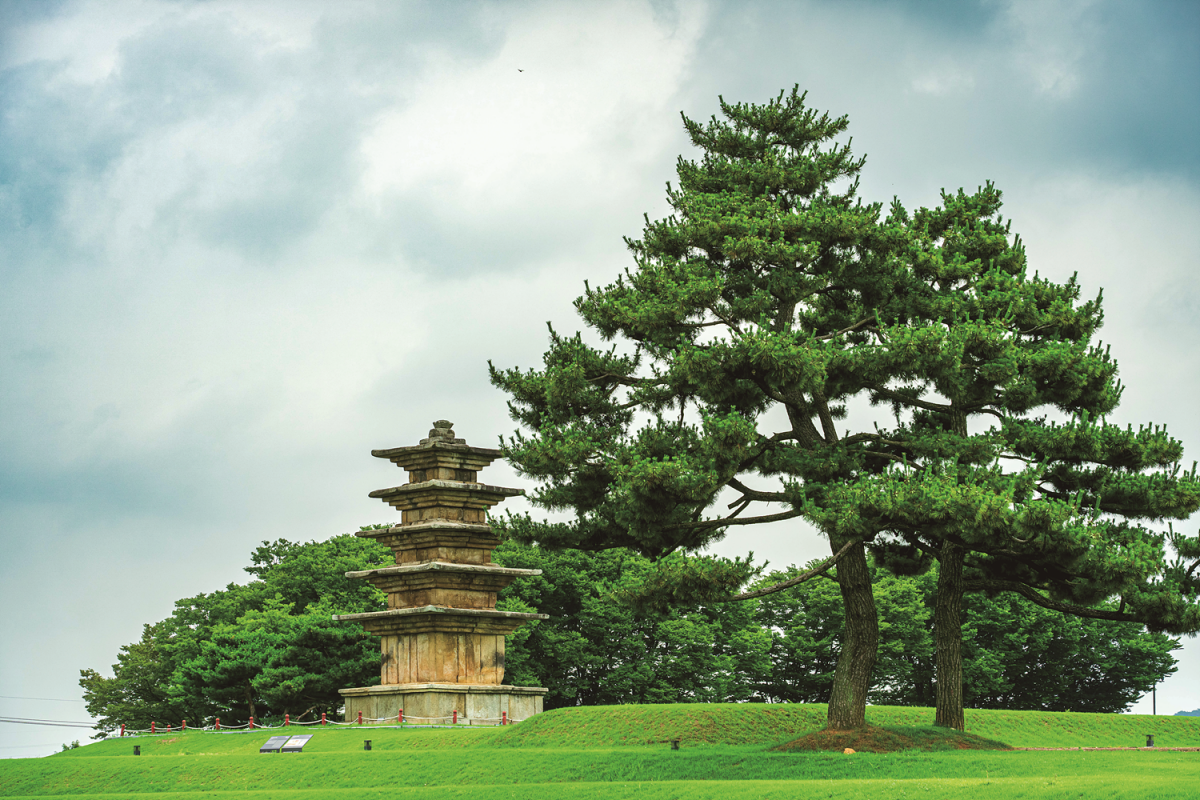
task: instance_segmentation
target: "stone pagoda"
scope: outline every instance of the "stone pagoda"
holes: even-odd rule
[[[471,447],[455,435],[450,422],[441,419],[417,446],[372,451],[372,456],[387,459],[408,472],[408,483],[369,493],[402,512],[399,526],[356,533],[359,537],[374,538],[394,550],[396,565],[346,573],[346,577],[366,579],[387,594],[388,610],[335,616],[335,620],[356,622],[382,639],[381,685],[344,689],[345,719],[395,719],[400,711],[415,721],[457,717],[460,723],[496,724],[503,716],[519,721],[542,711],[545,688],[503,685],[505,636],[526,622],[548,616],[496,610],[497,593],[518,577],[540,574],[540,570],[509,569],[492,563],[491,552],[499,543],[486,521],[487,509],[523,490],[479,484],[476,473],[501,455],[499,450]]]

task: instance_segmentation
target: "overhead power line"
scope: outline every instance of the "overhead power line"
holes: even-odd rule
[[[27,724],[60,727],[77,727],[92,728],[96,727],[96,723],[55,720],[49,720],[29,718],[20,718],[0,716],[0,723]]]
[[[72,700],[53,698],[31,697],[7,696],[0,695],[0,699],[31,700],[45,701],[62,702],[82,703],[87,702],[84,700]]]

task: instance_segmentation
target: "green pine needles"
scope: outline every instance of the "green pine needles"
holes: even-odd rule
[[[847,118],[818,114],[795,88],[762,105],[721,103],[722,119],[683,122],[701,159],[677,162],[678,188],[667,186],[671,217],[646,223],[640,240],[626,240],[636,263],[614,282],[575,301],[582,319],[613,346],[602,350],[553,331],[541,370],[491,370],[492,382],[509,393],[511,414],[525,429],[502,443],[506,458],[538,485],[530,500],[546,510],[571,512],[566,523],[511,516],[501,524],[521,541],[591,550],[626,546],[654,558],[700,550],[741,526],[803,518],[830,539],[832,557],[811,572],[837,579],[846,616],[827,720],[833,729],[861,727],[879,638],[867,554],[897,574],[921,573],[937,561],[937,724],[962,729],[961,607],[965,591],[1014,592],[1057,611],[1134,622],[1175,633],[1200,630],[1197,571],[1200,540],[1171,533],[1176,560],[1169,560],[1168,538],[1147,525],[1188,516],[1200,506],[1200,480],[1179,468],[1183,447],[1158,426],[1134,430],[1104,423],[1121,398],[1116,361],[1093,339],[1103,320],[1100,298],[1082,303],[1076,279],[1060,284],[1027,272],[1025,249],[1000,215],[1001,193],[989,182],[973,194],[945,192],[935,209],[863,203],[856,194],[864,160],[834,140],[847,130]],[[652,593],[710,601],[733,599],[755,570],[745,561],[669,558]],[[1094,608],[1111,597],[1118,608]]]

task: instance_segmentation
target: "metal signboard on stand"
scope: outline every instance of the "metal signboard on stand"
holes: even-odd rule
[[[260,749],[259,753],[278,752],[286,744],[291,737],[287,736],[272,736]]]

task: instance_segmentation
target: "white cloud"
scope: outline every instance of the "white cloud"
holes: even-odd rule
[[[539,3],[509,18],[504,46],[490,60],[471,65],[443,57],[432,64],[420,84],[412,87],[401,105],[384,113],[363,142],[365,192],[373,198],[415,193],[446,215],[517,218],[548,211],[543,199],[556,196],[554,206],[578,213],[600,193],[623,191],[612,180],[635,179],[638,166],[659,155],[666,140],[678,127],[669,103],[687,70],[703,20],[701,9],[689,6],[676,26],[657,21],[647,5],[632,2],[597,5],[587,14],[587,24],[580,24],[579,6]]]

